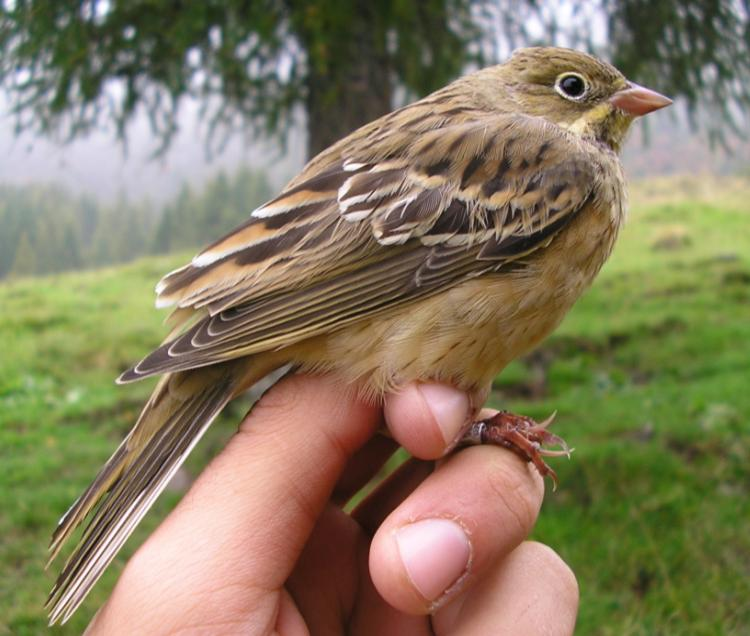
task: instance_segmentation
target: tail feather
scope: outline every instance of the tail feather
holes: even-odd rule
[[[91,485],[62,518],[54,534],[50,548],[52,561],[75,529],[93,509],[93,514],[77,546],[66,562],[46,602],[50,615],[50,625],[66,621],[75,611],[211,423],[232,397],[249,383],[246,367],[236,361],[208,368],[177,373],[162,379],[130,434],[112,456]]]
[[[100,471],[94,480],[89,486],[76,500],[60,519],[52,537],[49,548],[50,554],[46,566],[49,567],[59,553],[62,547],[72,533],[95,505],[103,493],[107,491],[120,474],[128,455],[127,446],[127,437],[120,445]]]

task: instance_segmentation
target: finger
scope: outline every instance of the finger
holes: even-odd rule
[[[404,463],[361,503],[352,513],[354,517],[368,535],[372,536],[383,521],[434,469],[434,462],[419,460],[415,458],[411,458]],[[476,415],[476,419],[485,419],[493,416],[498,411],[490,409],[481,409]]]
[[[477,447],[463,450],[450,457],[390,514],[374,536],[370,554],[370,568],[374,583],[384,598],[396,608],[409,613],[428,613],[474,584],[497,559],[510,552],[525,539],[535,522],[543,497],[543,481],[535,471],[513,454],[493,447]]]
[[[574,574],[563,560],[547,546],[534,542],[524,542],[495,566],[477,586],[439,610],[432,619],[435,633],[439,635],[468,636],[491,634],[523,634],[531,636],[568,636],[574,632],[579,599],[578,585]]]
[[[335,486],[332,499],[337,505],[343,505],[372,479],[376,475],[399,446],[393,439],[381,434],[376,434],[361,448],[352,455]]]
[[[483,395],[471,395],[444,384],[432,383],[411,383],[397,392],[386,395],[384,406],[384,411],[387,424],[394,438],[415,457],[422,459],[435,459],[444,455],[447,450],[453,447],[461,433],[471,421]]]
[[[383,521],[434,469],[434,462],[411,458],[405,462],[358,505],[351,514],[368,535],[372,536]],[[414,421],[407,416],[392,413],[391,416],[394,426],[403,426]],[[488,409],[481,409],[474,418],[489,418],[498,411]],[[484,392],[479,392],[470,397],[471,404],[481,403],[476,400],[484,400]],[[401,403],[408,407],[407,398],[401,395]],[[391,401],[391,409],[395,408],[397,404]],[[439,390],[443,390],[443,386],[438,384]],[[444,388],[453,391],[449,386]]]
[[[303,615],[310,634],[333,634],[342,632],[342,625],[346,625],[345,632],[362,636],[377,635],[400,636],[427,636],[430,632],[425,617],[407,617],[386,603],[372,585],[367,566],[369,542],[362,534],[355,522],[332,503],[326,507],[310,537],[286,585],[297,609]],[[288,634],[280,629],[279,634]]]
[[[335,633],[334,626],[340,626],[350,614],[358,591],[358,573],[363,557],[363,541],[356,525],[339,507],[329,503],[321,514],[292,572],[284,584],[299,611],[303,615],[310,634]]]
[[[225,449],[201,475],[179,505],[136,554],[127,567],[108,605],[126,604],[119,615],[127,615],[134,605],[140,609],[152,607],[162,591],[169,600],[168,608],[158,608],[167,627],[176,629],[184,624],[200,624],[205,612],[216,612],[217,606],[228,623],[248,610],[266,591],[282,587],[350,456],[370,437],[382,419],[378,410],[357,400],[354,392],[342,395],[341,385],[330,378],[291,376],[278,383],[258,402]],[[273,619],[277,606],[254,606],[256,620]],[[210,597],[211,603],[195,602]]]

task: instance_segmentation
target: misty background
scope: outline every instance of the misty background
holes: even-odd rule
[[[158,144],[145,116],[142,112],[129,127],[127,145],[118,142],[111,126],[92,131],[86,138],[63,143],[28,132],[16,133],[14,117],[9,111],[7,92],[0,88],[0,146],[5,150],[0,156],[0,184],[14,186],[56,182],[75,194],[89,194],[106,203],[123,194],[133,200],[147,199],[156,204],[164,203],[185,184],[198,189],[220,172],[231,173],[242,167],[265,172],[273,189],[277,190],[305,164],[305,113],[299,113],[285,144],[236,132],[222,149],[210,153],[206,146],[206,124],[200,120],[198,104],[191,99],[182,105],[177,123],[179,130],[170,148],[161,156],[153,156]],[[732,133],[726,141],[726,146],[710,142],[704,126],[698,130],[688,122],[683,105],[678,101],[676,108],[654,114],[634,126],[622,157],[628,174],[633,177],[668,175],[747,175],[750,170],[750,140]]]
[[[285,148],[268,140],[251,139],[240,133],[233,137],[222,151],[210,154],[205,147],[206,127],[200,120],[197,103],[184,103],[178,122],[180,132],[164,156],[154,157],[156,142],[145,115],[141,114],[131,125],[126,147],[117,142],[111,126],[94,131],[85,138],[64,144],[29,132],[16,134],[13,115],[9,111],[7,91],[0,91],[0,145],[4,150],[0,158],[0,183],[7,185],[26,185],[40,183],[58,183],[76,194],[90,194],[106,202],[123,193],[135,200],[147,198],[155,203],[162,203],[176,194],[185,182],[198,189],[209,179],[222,171],[231,173],[241,166],[264,171],[275,188],[279,187],[304,164],[304,132],[301,126],[294,128]]]

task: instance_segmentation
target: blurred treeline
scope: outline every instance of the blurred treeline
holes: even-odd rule
[[[123,194],[106,204],[88,195],[75,195],[61,186],[40,184],[18,186],[0,185],[0,279],[38,275],[76,269],[84,269],[129,261],[140,256],[199,246],[221,235],[247,219],[252,210],[271,196],[272,190],[264,173],[242,168],[232,175],[221,172],[197,191],[185,184],[174,198],[160,207],[147,200],[132,202]]]

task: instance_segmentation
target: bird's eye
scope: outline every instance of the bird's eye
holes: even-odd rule
[[[584,77],[576,73],[569,72],[560,75],[556,80],[555,85],[555,89],[563,98],[574,100],[578,100],[585,96],[588,89],[588,84]]]

